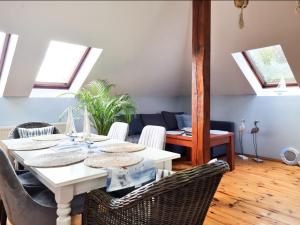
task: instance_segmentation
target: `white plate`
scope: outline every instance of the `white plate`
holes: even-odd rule
[[[28,142],[20,143],[17,145],[13,145],[9,146],[9,150],[18,151],[28,151],[37,150],[46,149],[57,145],[57,143],[55,142],[35,142],[31,141],[33,142]]]
[[[185,127],[181,129],[183,130],[183,131],[191,133],[192,132],[192,128],[190,127]]]
[[[67,139],[70,138],[67,135],[63,134],[54,134],[50,135],[45,135],[33,137],[30,139],[37,141],[55,141]]]

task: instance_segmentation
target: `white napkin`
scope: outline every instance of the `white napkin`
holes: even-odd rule
[[[68,134],[76,133],[76,129],[74,123],[73,115],[72,112],[72,108],[70,107],[68,107],[68,115],[66,124],[66,128],[65,133]]]

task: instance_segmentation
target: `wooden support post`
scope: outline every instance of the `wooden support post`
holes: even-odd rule
[[[209,139],[210,135],[210,40],[211,0],[193,0],[193,9],[192,52],[192,139],[193,143],[192,152],[192,165],[199,165],[209,161],[210,157]]]

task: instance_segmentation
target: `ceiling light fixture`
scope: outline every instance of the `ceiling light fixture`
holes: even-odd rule
[[[243,12],[244,8],[246,8],[248,4],[249,0],[234,0],[234,3],[236,7],[241,9],[241,11],[239,15],[239,28],[242,29],[243,29],[245,25],[244,22]],[[299,1],[300,1],[300,0],[297,0]]]

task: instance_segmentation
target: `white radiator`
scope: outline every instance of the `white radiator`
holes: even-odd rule
[[[0,126],[0,140],[4,140],[7,139],[9,135],[13,128],[14,130],[15,126]],[[60,123],[50,123],[53,125],[61,132],[59,133],[64,133],[65,131],[66,123],[64,122]]]

